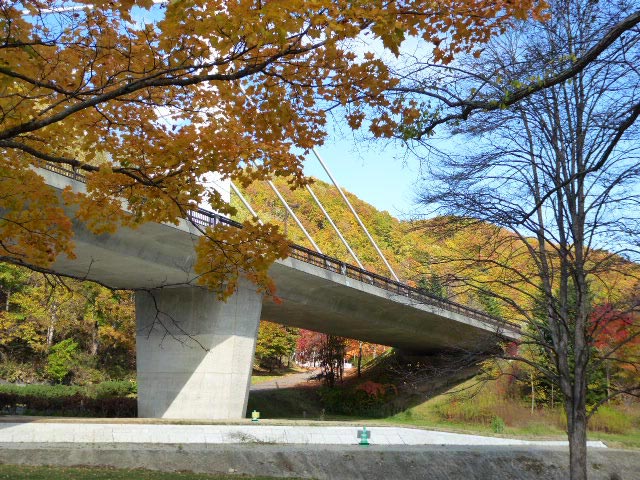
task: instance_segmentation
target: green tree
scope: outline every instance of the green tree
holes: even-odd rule
[[[45,368],[45,372],[50,379],[57,383],[62,383],[69,375],[77,359],[78,344],[74,340],[69,338],[58,343],[52,346],[49,354],[47,358],[47,363]]]
[[[420,277],[417,283],[418,288],[422,289],[427,293],[438,298],[447,298],[446,288],[440,276],[434,273],[428,276],[429,277],[424,276]]]
[[[259,328],[255,354],[261,361],[264,365],[265,364],[271,371],[276,364],[282,365],[282,357],[290,359],[295,352],[297,340],[299,335],[297,328],[284,326],[267,321],[261,321]]]

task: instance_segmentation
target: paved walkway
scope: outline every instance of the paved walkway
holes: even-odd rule
[[[25,422],[21,423],[0,423],[0,443],[77,443],[90,444],[113,443],[176,444],[239,444],[244,443],[349,445],[358,443],[357,436],[358,427],[340,426],[286,426],[253,424],[249,425],[175,425],[103,423],[55,423]],[[519,446],[568,446],[566,441],[532,441],[433,431],[410,428],[388,427],[377,427],[367,427],[371,434],[370,444],[375,445],[470,445]],[[602,442],[587,442],[592,448],[607,448]]]
[[[282,388],[291,388],[296,386],[301,383],[306,383],[313,377],[317,375],[321,371],[318,369],[314,369],[314,370],[286,375],[267,381],[251,385],[250,390],[255,391],[272,390]]]

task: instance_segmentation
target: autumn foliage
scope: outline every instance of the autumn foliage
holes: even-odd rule
[[[386,89],[398,83],[381,57],[367,46],[377,41],[396,56],[405,37],[415,36],[432,46],[435,61],[450,61],[457,52],[477,50],[491,35],[504,30],[514,20],[537,15],[544,3],[534,0],[495,0],[381,2],[377,1],[171,1],[159,6],[150,0],[116,2],[100,0],[33,0],[1,2],[0,8],[0,166],[0,258],[48,269],[58,254],[73,255],[71,220],[78,219],[96,233],[109,233],[123,225],[134,227],[148,221],[176,223],[194,205],[204,203],[227,216],[235,210],[198,181],[211,171],[245,186],[253,181],[274,176],[286,177],[293,187],[305,184],[301,166],[304,153],[325,140],[326,109],[349,106],[347,118],[353,128],[361,127],[367,107],[379,113],[371,127],[377,135],[392,127],[389,118],[406,108],[385,98]],[[204,230],[198,249],[200,282],[227,294],[242,271],[269,290],[265,272],[269,263],[283,255],[283,238],[270,228],[260,229],[248,220],[242,232]],[[86,174],[87,192],[65,192],[63,204],[32,169],[47,161]],[[228,247],[232,252],[229,268],[212,259]],[[265,255],[257,262],[250,261],[256,247]]]
[[[632,314],[617,310],[610,304],[606,304],[595,307],[590,316],[592,329],[592,344],[599,349],[611,348],[625,343],[636,344],[640,343],[640,338],[637,337],[637,323],[634,319]]]

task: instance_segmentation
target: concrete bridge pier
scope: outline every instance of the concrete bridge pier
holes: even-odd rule
[[[241,283],[236,293],[224,303],[216,299],[216,295],[204,289],[195,287],[166,288],[136,292],[138,411],[138,417],[197,419],[237,419],[245,416],[258,326],[262,307],[262,297],[250,283]]]

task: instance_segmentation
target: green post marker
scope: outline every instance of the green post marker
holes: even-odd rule
[[[367,430],[365,425],[362,430],[357,431],[357,436],[360,440],[359,445],[364,446],[369,446],[369,439],[371,436],[371,432]]]

